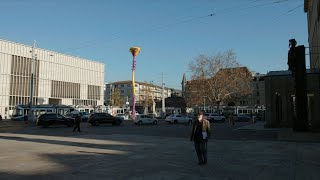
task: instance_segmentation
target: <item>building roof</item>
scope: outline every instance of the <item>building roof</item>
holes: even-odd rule
[[[291,71],[287,70],[284,70],[280,71],[271,71],[267,73],[266,77],[271,76],[284,76],[291,75],[292,73]],[[306,69],[306,73],[309,74],[320,73],[319,69],[311,69],[313,70],[309,69]]]
[[[124,81],[120,81],[109,83],[110,84],[118,85],[121,84],[130,84],[133,82],[130,80],[126,80]],[[151,87],[163,88],[160,86],[149,83],[142,82],[136,81],[134,82],[141,85],[153,86]],[[174,88],[163,87],[166,89],[172,89]]]

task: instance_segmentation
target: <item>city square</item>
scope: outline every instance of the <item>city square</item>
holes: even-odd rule
[[[191,125],[179,124],[169,124],[160,120],[158,125],[135,125],[131,122],[126,122],[119,126],[102,125],[97,128],[82,122],[82,132],[72,132],[72,128],[57,126],[46,128],[18,126],[14,129],[3,130],[0,134],[1,160],[0,170],[2,179],[116,179],[226,179],[230,180],[263,179],[297,179],[319,179],[320,161],[320,143],[278,141],[275,132],[240,131],[238,128],[250,125],[250,123],[237,123],[234,127],[227,123],[214,123],[212,136],[208,143],[208,164],[201,166],[197,165],[196,156],[193,143],[190,139]]]

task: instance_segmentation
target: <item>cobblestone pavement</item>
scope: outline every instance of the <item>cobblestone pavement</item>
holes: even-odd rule
[[[160,124],[156,126],[133,126],[127,124],[122,126],[110,126],[92,127],[83,125],[83,133],[72,133],[70,128],[60,127],[45,128],[29,127],[19,131],[0,133],[0,175],[1,179],[90,179],[124,179],[129,180],[144,179],[148,180],[187,179],[195,179],[256,180],[272,179],[277,180],[290,180],[294,179],[313,180],[320,180],[320,143],[279,142],[262,136],[262,140],[257,139],[235,139],[227,137],[218,139],[214,137],[208,144],[208,164],[203,166],[197,165],[196,155],[194,151],[193,143],[188,140],[190,126]],[[230,129],[229,133],[233,132],[231,127],[226,124],[221,124],[214,127]],[[156,131],[159,133],[150,133]]]

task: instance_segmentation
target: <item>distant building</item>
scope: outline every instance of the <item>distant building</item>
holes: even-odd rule
[[[161,100],[162,98],[162,87],[160,86],[155,85],[151,83],[137,82],[135,82],[136,96],[136,105],[139,109],[139,106],[144,106],[144,100],[149,97],[150,99],[150,95],[153,101],[153,106],[151,109],[149,106],[149,112],[154,112],[155,110],[155,104],[156,102]],[[121,94],[119,95],[123,98],[123,102],[129,102],[129,106],[132,106],[132,81],[116,81],[118,82],[109,83],[105,84],[105,104],[107,105],[111,105],[112,103],[112,95],[114,91],[115,87],[119,89]],[[165,98],[169,97],[173,94],[176,94],[181,95],[181,91],[166,87],[164,89],[164,96]]]
[[[37,48],[34,51],[36,58],[32,61],[32,47],[27,45],[17,43],[4,40],[0,40],[0,114],[4,117],[9,118],[9,112],[13,110],[16,105],[21,104],[28,104],[30,99],[30,82],[31,78],[32,64],[34,68],[34,83],[33,104],[45,104],[81,105],[92,106],[103,105],[104,69],[104,64],[86,59],[63,54],[43,49]]]
[[[186,114],[186,103],[184,98],[180,96],[176,96],[174,95],[171,97],[169,97],[165,99],[165,105],[166,115],[173,114]],[[160,101],[156,103],[156,112],[159,116],[161,114],[162,110],[162,101]]]

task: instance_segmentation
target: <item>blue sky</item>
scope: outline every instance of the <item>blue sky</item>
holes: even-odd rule
[[[238,62],[247,67],[252,71],[263,73],[270,71],[287,69],[287,62],[288,40],[292,38],[296,39],[298,44],[308,46],[307,21],[306,15],[303,11],[303,0],[180,0],[160,0],[156,1],[144,0],[67,0],[2,0],[0,7],[0,38],[31,45],[35,39],[38,47],[86,58],[105,63],[105,81],[131,80],[131,71],[132,57],[128,50],[132,46],[140,46],[142,50],[137,58],[136,81],[149,82],[159,85],[161,84],[161,73],[163,72],[166,86],[180,89],[183,72],[185,72],[189,78],[188,63],[193,60],[200,54],[212,55],[218,52],[232,49],[236,52]],[[310,63],[307,55],[307,65]]]

